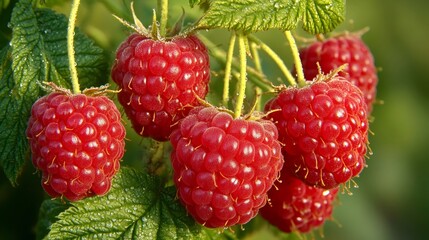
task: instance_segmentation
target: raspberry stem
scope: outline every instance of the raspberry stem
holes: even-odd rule
[[[262,73],[262,65],[260,59],[259,53],[257,48],[259,47],[254,43],[251,43],[250,45],[250,49],[254,64],[255,64],[255,68],[257,71]],[[254,109],[260,111],[262,106],[261,105],[261,97],[262,91],[260,87],[256,86],[255,88],[255,92],[256,98]]]
[[[273,60],[280,69],[286,78],[290,85],[295,86],[297,85],[295,79],[290,72],[283,61],[271,48],[256,37],[254,36],[249,36],[249,39],[259,45],[262,50]]]
[[[236,39],[236,35],[234,32],[231,34],[228,51],[226,57],[225,69],[224,84],[223,94],[222,101],[224,106],[227,107],[227,106],[229,99],[229,90],[231,74],[232,62]]]
[[[153,11],[152,26],[150,30],[151,30],[151,37],[154,39],[159,40],[161,35],[160,36],[160,32],[157,23],[158,25],[157,20],[156,11],[154,8]]]
[[[167,25],[168,17],[168,7],[169,1],[167,0],[159,0],[157,1],[158,5],[158,12],[160,12],[160,28],[159,26],[160,35],[165,38]]]
[[[234,118],[239,118],[241,115],[242,110],[245,96],[246,85],[247,81],[246,71],[247,63],[246,48],[245,44],[246,36],[243,35],[243,33],[239,33],[241,34],[238,34],[239,56],[240,70],[240,75],[238,88],[238,92],[237,101],[234,113]]]
[[[250,45],[250,49],[252,56],[254,64],[255,64],[255,68],[258,72],[262,72],[262,65],[261,63],[259,54],[257,50],[258,46],[256,43],[251,43]]]
[[[80,0],[73,0],[73,1],[69,18],[68,28],[67,35],[67,45],[69,64],[69,68],[71,76],[72,85],[73,91],[73,93],[77,94],[81,92],[79,83],[78,79],[77,68],[77,64],[75,59],[74,42],[75,28],[75,24],[77,16],[78,8],[80,4]]]
[[[249,80],[254,84],[259,87],[263,90],[265,91],[272,92],[274,91],[272,84],[266,77],[262,72],[258,72],[256,69],[249,66],[247,66],[247,72],[249,76]],[[226,64],[226,57],[227,53],[221,49],[214,43],[210,40],[202,35],[199,35],[200,40],[204,42],[204,43],[210,51],[211,56],[222,65]],[[239,69],[239,65],[236,61],[232,60],[232,66],[233,70],[238,69]],[[234,76],[237,72],[233,72]]]
[[[306,82],[305,80],[303,68],[299,54],[299,51],[295,40],[293,36],[290,31],[285,31],[284,33],[289,43],[292,54],[295,67],[297,74],[297,81],[299,86],[302,87],[306,86]]]

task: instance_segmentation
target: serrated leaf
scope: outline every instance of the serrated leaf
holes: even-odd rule
[[[10,47],[5,47],[2,51],[0,61],[1,61],[0,80],[0,165],[3,169],[7,177],[14,186],[17,178],[20,173],[28,155],[28,143],[25,135],[25,131],[32,103],[37,99],[38,94],[38,86],[36,86],[36,82],[29,79],[17,77],[16,82],[13,70],[12,51]],[[25,70],[25,74],[31,74],[34,69],[29,68]]]
[[[344,20],[345,10],[345,0],[245,0],[214,0],[210,2],[210,7],[198,23],[197,27],[202,28],[225,28],[231,30],[241,31],[249,33],[271,29],[291,30],[295,29],[301,20],[303,23],[303,29],[313,34],[330,32],[340,23]]]
[[[71,81],[68,62],[67,47],[67,34],[68,20],[64,15],[56,13],[49,9],[33,9],[32,5],[30,0],[21,0],[14,9],[11,23],[13,34],[12,42],[14,62],[21,63],[15,60],[21,56],[26,60],[40,64],[41,67],[37,81],[52,81],[61,87],[71,88]],[[80,84],[83,88],[96,87],[107,83],[107,63],[102,49],[96,46],[93,41],[86,37],[79,29],[75,29],[75,42],[74,47]],[[24,53],[32,54],[25,58]]]
[[[222,234],[213,234],[211,230],[206,229],[197,224],[192,218],[187,215],[185,210],[176,198],[176,191],[174,187],[164,187],[158,178],[136,170],[123,167],[114,179],[111,189],[108,194],[102,197],[94,197],[72,203],[70,208],[58,215],[59,220],[52,224],[50,232],[46,239],[169,239],[185,239],[189,240],[212,239],[225,239]]]
[[[48,9],[36,9],[35,12],[39,29],[39,33],[43,38],[41,52],[47,73],[45,74],[49,81],[54,81],[59,85],[64,87],[71,88],[71,84],[67,50],[67,31],[68,19],[63,15],[57,14]],[[94,42],[85,35],[79,29],[75,29],[75,40],[74,48],[79,80],[82,89],[92,87],[96,87],[104,84],[108,81],[107,74],[108,75],[106,58],[102,49],[95,45]]]
[[[344,21],[345,17],[345,6],[346,0],[307,0],[304,8],[303,9],[304,12],[302,16],[303,29],[308,32],[313,34],[322,33],[326,33],[331,31],[335,29],[338,25]]]
[[[0,71],[0,165],[11,182],[14,186],[29,153],[28,142],[25,135],[25,131],[32,104],[42,93],[38,83],[45,81],[55,82],[59,86],[70,88],[71,85],[66,44],[67,18],[63,15],[59,15],[48,9],[33,9],[32,0],[20,0],[14,7],[10,23],[12,30],[12,38],[10,44],[2,50],[0,61],[2,67]],[[105,84],[107,80],[107,65],[102,49],[97,47],[81,32],[76,29],[75,43],[76,58],[80,84],[83,88]]]
[[[44,238],[49,232],[49,230],[52,224],[58,220],[57,215],[66,210],[66,209],[71,205],[61,201],[60,199],[55,199],[57,200],[45,200],[42,204],[39,211],[39,216],[38,221],[36,225],[36,239],[40,240]]]

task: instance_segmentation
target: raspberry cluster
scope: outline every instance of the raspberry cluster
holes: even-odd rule
[[[137,34],[132,34],[119,47],[116,54],[116,59],[111,74],[112,78],[118,85],[120,89],[118,96],[119,100],[132,124],[135,131],[141,135],[160,141],[166,141],[178,120],[184,117],[192,106],[200,105],[197,98],[204,99],[208,91],[208,83],[210,78],[209,59],[206,48],[196,36],[179,37],[179,36],[167,41],[157,40]]]
[[[271,203],[261,209],[261,215],[270,223],[285,232],[296,231],[306,233],[322,225],[332,215],[333,203],[338,191],[338,185],[342,184],[359,175],[365,165],[365,156],[367,151],[368,137],[368,117],[371,112],[376,93],[377,75],[372,54],[358,35],[347,34],[315,42],[304,48],[300,48],[300,56],[307,85],[301,88],[293,87],[286,88],[266,103],[265,110],[268,114],[266,118],[275,123],[279,133],[279,141],[283,143],[282,152],[285,159],[285,163],[281,173],[281,180],[276,189],[272,189],[267,193]],[[332,72],[338,71],[339,67],[344,68],[334,77]],[[326,77],[322,73],[332,73]]]
[[[284,232],[308,232],[322,225],[332,215],[333,203],[338,191],[338,186],[359,175],[365,165],[368,139],[368,117],[375,95],[376,73],[371,54],[359,39],[347,36],[316,43],[300,51],[307,85],[299,88],[294,86],[283,88],[265,104],[265,118],[233,117],[229,112],[213,107],[199,106],[207,94],[210,75],[208,51],[196,36],[177,36],[167,40],[161,40],[139,34],[132,34],[119,46],[111,73],[112,78],[119,87],[118,98],[132,124],[135,131],[141,135],[159,141],[170,141],[172,146],[170,158],[178,197],[189,213],[197,222],[209,228],[228,227],[238,224],[245,224],[261,212],[261,216]],[[96,97],[58,92],[54,92],[34,102],[26,133],[30,141],[34,166],[42,172],[42,186],[51,197],[64,197],[73,202],[88,196],[105,194],[109,189],[113,175],[117,172],[124,152],[125,129],[121,123],[120,114],[111,100],[103,96]],[[322,72],[334,71],[346,62],[350,66],[338,74],[322,75],[316,66],[321,65]],[[274,189],[275,180],[280,180]]]
[[[112,177],[118,170],[120,166],[120,160],[124,153],[124,147],[125,129],[122,124],[120,114],[115,105],[111,100],[104,96],[92,97],[81,94],[73,95],[67,95],[62,93],[54,92],[39,99],[34,103],[26,132],[31,146],[33,164],[42,174],[42,186],[51,197],[64,197],[71,201],[76,201],[88,196],[103,195],[110,189]]]
[[[262,27],[251,28],[228,23],[230,16],[217,24],[204,17],[185,31],[181,31],[182,17],[172,29],[167,27],[168,1],[158,1],[162,20],[157,22],[155,10],[152,26],[147,28],[137,19],[131,5],[134,24],[119,20],[134,31],[118,47],[110,74],[119,89],[117,97],[137,134],[158,141],[169,141],[171,167],[178,200],[198,223],[209,228],[226,228],[239,224],[246,224],[258,214],[281,231],[306,233],[321,226],[332,214],[339,187],[358,176],[366,165],[369,119],[376,96],[377,72],[372,54],[359,35],[345,34],[323,40],[319,36],[317,41],[298,51],[290,31],[285,32],[296,64],[299,68],[296,81],[276,53],[255,36],[249,35]],[[32,107],[26,132],[31,148],[33,166],[42,173],[41,185],[49,196],[75,201],[92,196],[105,194],[110,190],[112,178],[118,172],[125,149],[125,129],[121,122],[121,115],[113,101],[102,95],[102,87],[91,89],[92,95],[74,94],[48,83],[55,91],[37,100]],[[229,110],[215,107],[204,100],[209,91],[210,69],[208,50],[194,33],[198,30],[224,26],[233,31],[228,52],[213,51],[215,59],[225,65],[223,103],[231,99],[234,105],[234,118]],[[291,86],[276,86],[266,81],[258,55],[259,48],[266,52],[281,69]],[[264,104],[264,112],[258,112],[258,104],[246,115],[242,114],[248,79],[254,80],[253,86],[257,86],[255,101],[259,103],[263,99],[259,93],[263,85],[275,95]],[[80,92],[73,55],[73,41],[75,14],[71,14],[67,39],[73,92]],[[235,97],[230,96],[229,80],[236,80]],[[239,63],[234,63],[235,42],[238,41]],[[310,26],[311,33],[332,29]],[[312,19],[323,25],[329,14],[322,19]],[[252,65],[247,64],[247,53],[254,61]],[[74,12],[79,4],[74,4]],[[233,22],[239,18],[232,17]]]
[[[231,115],[211,107],[197,107],[190,111],[189,115],[179,122],[179,127],[172,133],[171,140],[173,147],[171,158],[174,171],[174,180],[178,190],[178,196],[190,214],[200,223],[207,227],[224,227],[246,223],[257,214],[259,209],[265,205],[267,197],[266,193],[272,186],[278,176],[283,164],[283,158],[281,154],[280,145],[277,139],[277,131],[274,123],[264,120],[256,121],[240,119],[233,119]]]

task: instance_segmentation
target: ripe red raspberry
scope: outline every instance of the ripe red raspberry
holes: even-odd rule
[[[264,120],[257,121],[240,119],[233,119],[229,113],[221,112],[212,107],[198,107],[190,111],[189,115],[179,122],[179,126],[172,134],[170,139],[173,147],[171,158],[174,171],[174,179],[178,192],[179,199],[186,206],[187,210],[199,223],[211,228],[231,226],[237,224],[245,224],[255,216],[260,208],[265,205],[268,191],[276,180],[283,163],[283,158],[281,154],[281,148],[277,139],[277,131],[275,125],[271,122]]]
[[[112,79],[118,84],[121,91],[118,95],[119,100],[132,124],[135,131],[141,135],[151,137],[156,140],[163,141],[168,140],[170,134],[177,121],[185,116],[189,106],[199,105],[197,97],[204,99],[208,91],[209,73],[209,59],[207,49],[198,38],[194,36],[182,37],[178,36],[166,41],[156,40],[137,34],[133,34],[121,44],[116,54],[116,60],[111,73]]]
[[[329,219],[333,210],[333,202],[335,199],[338,192],[338,188],[330,189],[329,190],[311,187],[307,185],[300,180],[283,171],[282,170],[281,182],[275,185],[278,188],[272,188],[268,193],[269,203],[263,207],[260,211],[261,216],[274,226],[287,233],[295,231],[306,233],[322,225],[326,219]]]
[[[26,132],[31,146],[33,165],[42,172],[42,186],[51,197],[63,196],[71,201],[75,201],[88,196],[105,194],[110,188],[113,175],[117,172],[120,166],[119,161],[124,153],[124,145],[125,129],[121,122],[120,114],[113,102],[105,96],[92,97],[81,94],[71,95],[55,92],[37,100],[32,107],[31,114]]]
[[[365,165],[365,157],[367,146],[368,123],[365,103],[360,90],[349,82],[340,77],[335,77],[328,82],[318,81],[302,88],[291,87],[284,90],[265,105],[265,111],[270,113],[267,118],[272,120],[277,126],[279,134],[279,141],[283,143],[282,151],[285,161],[285,168],[300,179],[310,185],[328,189],[333,188],[359,174]]]
[[[372,105],[375,99],[376,93],[376,87],[378,80],[376,68],[374,64],[373,56],[369,49],[359,36],[350,34],[327,39],[324,41],[318,41],[300,50],[300,56],[303,66],[305,78],[310,80],[314,78],[318,75],[319,71],[317,63],[319,63],[322,72],[327,73],[347,63],[347,65],[345,69],[338,74],[344,77],[350,81],[362,91],[368,107],[368,113],[370,113],[372,109]]]

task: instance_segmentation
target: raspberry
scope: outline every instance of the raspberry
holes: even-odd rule
[[[378,80],[377,73],[372,54],[368,48],[359,36],[350,34],[327,39],[328,40],[315,42],[307,47],[300,50],[300,56],[303,66],[304,72],[306,79],[312,79],[316,77],[319,71],[317,63],[320,63],[321,72],[328,73],[344,64],[348,64],[345,69],[338,74],[344,77],[350,81],[362,91],[368,107],[368,113],[370,113],[372,109],[372,105],[375,99],[376,93],[376,87]]]
[[[174,181],[178,190],[179,198],[189,212],[199,223],[211,228],[224,227],[246,223],[253,218],[261,207],[265,205],[268,191],[276,180],[284,162],[281,153],[281,147],[277,139],[277,131],[275,125],[271,122],[264,120],[257,121],[240,119],[233,119],[229,113],[221,112],[212,107],[197,107],[190,111],[189,115],[179,122],[179,127],[173,131],[170,140],[173,147],[171,158],[174,171]]]
[[[120,114],[113,102],[105,96],[92,97],[81,94],[71,95],[55,92],[37,100],[32,107],[31,114],[26,132],[31,148],[33,165],[42,172],[42,186],[51,197],[63,196],[71,201],[76,201],[88,196],[105,194],[110,188],[112,177],[118,170],[120,166],[119,161],[124,153],[124,147],[125,129],[121,122]]]
[[[316,188],[307,185],[300,180],[283,171],[282,170],[281,182],[269,191],[268,195],[270,202],[260,210],[261,216],[274,226],[287,233],[298,231],[302,233],[306,233],[322,225],[326,219],[329,219],[333,210],[333,202],[335,199],[338,192],[338,188],[328,190],[324,189]]]
[[[361,172],[365,163],[365,156],[367,149],[368,119],[367,121],[366,105],[360,90],[356,86],[338,76],[326,82],[319,81],[302,88],[291,87],[284,90],[265,105],[265,111],[269,113],[267,118],[272,120],[277,126],[279,134],[279,141],[283,143],[282,152],[285,159],[285,168],[309,185],[329,189],[347,181]]]
[[[112,79],[118,84],[121,91],[118,95],[119,100],[132,124],[134,130],[142,136],[150,137],[159,141],[168,140],[170,134],[177,121],[185,116],[189,110],[189,106],[200,105],[196,97],[204,99],[208,91],[209,73],[209,59],[207,49],[196,36],[176,37],[168,41],[155,40],[138,34],[133,34],[121,44],[116,53],[116,60],[111,73]]]

